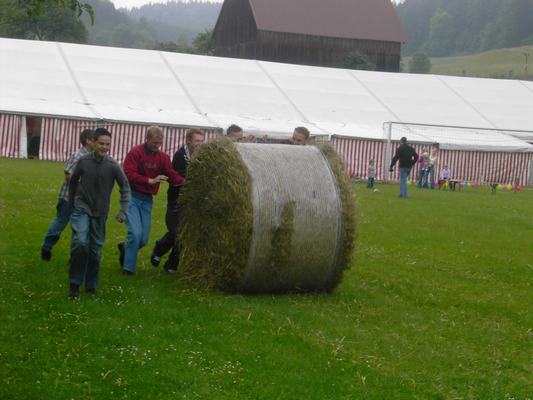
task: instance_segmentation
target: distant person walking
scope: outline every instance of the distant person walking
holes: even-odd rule
[[[367,179],[368,177],[367,184],[367,188],[373,188],[376,175],[376,167],[375,162],[373,159],[369,161],[369,163],[367,171]]]
[[[61,234],[69,222],[73,209],[69,204],[69,184],[72,174],[79,159],[92,151],[94,130],[86,129],[81,132],[79,138],[81,146],[74,154],[70,156],[65,165],[64,170],[64,176],[65,178],[60,190],[58,200],[56,206],[56,216],[50,225],[41,246],[41,259],[45,261],[50,261],[52,256],[52,248],[59,240]]]
[[[391,162],[389,171],[392,172],[395,164],[399,159],[400,185],[400,197],[407,198],[407,179],[411,170],[412,166],[416,163],[418,159],[418,155],[413,147],[409,146],[407,143],[407,137],[402,137],[400,141],[401,143],[396,152]]]
[[[71,250],[69,266],[69,277],[70,285],[69,298],[74,299],[79,296],[80,286],[84,284],[87,293],[94,294],[99,280],[99,274],[101,250],[105,241],[105,230],[107,217],[109,212],[110,198],[115,182],[119,185],[121,208],[115,219],[119,222],[125,221],[131,193],[126,176],[116,161],[108,155],[111,142],[111,134],[105,128],[97,128],[94,134],[94,152],[81,157],[72,174],[69,189],[69,204],[74,208],[71,218],[72,235],[71,240]]]

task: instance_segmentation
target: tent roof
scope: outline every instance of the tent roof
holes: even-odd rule
[[[532,146],[517,138],[533,141],[533,83],[513,80],[501,80],[359,71],[153,51],[10,39],[0,39],[0,111],[8,112],[128,122],[223,128],[235,122],[250,132],[289,135],[295,126],[307,125],[313,134],[339,135],[377,139],[385,138],[383,124],[388,121],[523,131],[512,132],[515,137],[497,131],[480,135],[467,130],[453,134],[409,131],[409,141],[426,141],[434,136],[445,147],[465,149],[487,147],[496,151],[533,151]],[[393,130],[393,139],[400,138]]]

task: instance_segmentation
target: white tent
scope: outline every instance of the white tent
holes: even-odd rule
[[[12,147],[16,139],[5,140],[7,128],[6,116],[43,115],[48,141],[55,141],[54,148],[46,158],[62,159],[71,149],[60,149],[57,137],[65,128],[64,120],[89,122],[102,120],[117,124],[123,135],[131,134],[132,127],[153,124],[179,128],[194,126],[214,130],[235,123],[252,133],[289,136],[295,126],[304,125],[314,134],[331,136],[336,144],[347,140],[370,143],[396,140],[405,135],[412,142],[429,144],[437,142],[442,150],[520,153],[533,153],[533,125],[533,82],[358,71],[141,50],[10,39],[0,39],[0,114],[4,116],[4,124],[0,120],[2,155],[24,156],[24,146],[19,145],[17,154],[4,151],[8,142]],[[361,170],[360,159],[351,163],[357,175]],[[69,128],[71,135],[76,135],[82,122]],[[471,127],[476,129],[444,129],[437,126]],[[132,140],[122,140],[121,147],[131,146]],[[47,142],[41,141],[41,152],[46,154]],[[354,154],[345,153],[349,165]],[[387,128],[386,122],[394,122],[392,130]],[[24,128],[20,122],[14,130]]]

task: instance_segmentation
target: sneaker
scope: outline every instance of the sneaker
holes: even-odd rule
[[[134,274],[136,273],[128,270],[123,269],[123,271],[122,269],[123,275],[130,276],[136,275]]]
[[[95,295],[96,293],[96,289],[94,288],[87,288],[86,286],[85,291],[86,293],[90,295]]]
[[[80,285],[72,283],[71,282],[68,298],[71,300],[77,299],[79,296],[80,289]]]
[[[49,261],[51,260],[52,254],[50,249],[41,248],[41,259],[48,262]]]
[[[171,274],[176,274],[177,270],[176,268],[170,267],[165,267],[164,269],[166,273]]]
[[[150,258],[150,261],[152,265],[152,266],[157,267],[160,265],[161,257],[158,256],[153,253],[152,254]]]
[[[124,264],[125,251],[124,246],[124,242],[122,242],[117,245],[120,254],[119,255],[119,263],[122,268]]]

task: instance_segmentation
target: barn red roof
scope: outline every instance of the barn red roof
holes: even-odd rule
[[[342,38],[379,40],[397,42],[407,42],[407,36],[390,0],[249,0],[258,29],[265,31],[283,32]]]

